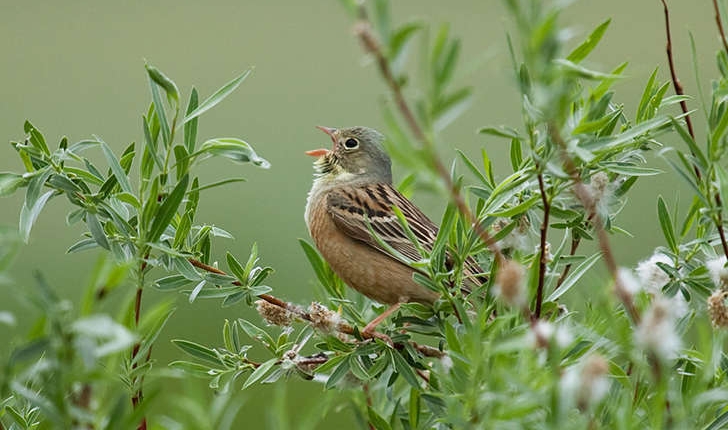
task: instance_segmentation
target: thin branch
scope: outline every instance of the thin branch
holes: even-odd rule
[[[543,220],[540,229],[540,254],[537,292],[535,309],[534,313],[536,318],[540,318],[543,299],[543,293],[546,269],[548,256],[546,246],[550,212],[550,203],[546,193],[542,172],[539,171],[537,176],[543,207]]]
[[[666,52],[673,85],[675,93],[680,96],[684,95],[684,91],[676,72],[672,51],[672,44],[670,26],[669,11],[666,0],[661,0],[663,6],[665,21],[666,39]],[[691,119],[688,113],[687,105],[685,100],[680,100],[680,106],[682,111],[685,115],[685,119],[689,134],[695,140],[695,134],[693,128]],[[695,170],[696,177],[700,178],[700,174],[696,167]]]
[[[360,18],[355,28],[355,32],[366,52],[374,56],[380,72],[392,93],[398,109],[404,118],[411,132],[421,143],[431,156],[431,160],[438,175],[445,184],[453,201],[457,206],[459,211],[473,227],[476,233],[499,261],[503,261],[505,258],[500,249],[480,221],[472,212],[467,205],[457,185],[452,179],[448,170],[436,154],[434,143],[426,134],[421,127],[403,95],[401,87],[393,74],[388,61],[385,56],[378,41],[372,32],[372,28],[363,7],[360,10]]]
[[[674,90],[677,95],[684,95],[684,90],[677,76],[673,60],[671,34],[670,27],[669,12],[666,0],[661,0],[663,7],[665,19],[666,41],[666,52]],[[721,241],[721,245],[725,256],[728,258],[728,241],[724,232],[722,211],[723,207],[720,195],[717,191],[714,197],[717,207],[717,214],[714,220]],[[728,54],[728,43],[723,28],[718,5],[717,0],[713,0],[716,21],[724,48]],[[680,100],[680,106],[684,115],[689,134],[695,141],[695,134],[692,125],[691,119],[688,113],[687,105],[685,100]],[[693,163],[694,174],[697,179],[701,181],[702,177],[697,166]]]
[[[593,221],[594,228],[597,233],[599,246],[602,253],[602,257],[614,281],[614,285],[615,293],[622,303],[634,324],[640,323],[640,315],[632,300],[632,296],[623,284],[618,272],[618,267],[610,245],[608,236],[600,216],[597,212],[595,200],[581,179],[578,169],[571,158],[568,153],[566,144],[555,127],[550,125],[548,128],[551,139],[560,149],[562,160],[566,171],[572,178],[574,192]]]
[[[569,262],[564,268],[560,276],[557,281],[555,288],[559,288],[566,278],[570,271],[573,265]],[[581,236],[572,237],[572,241],[570,249],[569,256],[574,256],[580,244]]]
[[[320,323],[311,314],[299,306],[282,300],[269,294],[261,294],[256,297],[289,312],[296,317],[316,327]],[[370,332],[358,332],[354,327],[343,321],[339,321],[333,329],[344,334],[354,336],[358,335],[365,339],[379,339],[391,344],[391,339],[386,335],[376,331]],[[413,341],[407,341],[410,345],[424,356],[441,358],[447,354],[438,349],[425,345],[421,345]],[[213,266],[204,263],[198,260],[191,258],[187,260],[194,266],[205,271],[222,275],[229,276],[227,273]],[[401,343],[394,343],[393,348],[400,350],[406,346]],[[233,285],[243,285],[238,281],[233,281]]]
[[[715,13],[716,22],[724,49],[728,55],[728,41],[726,37],[722,23],[719,7],[717,0],[713,0],[713,4]]]

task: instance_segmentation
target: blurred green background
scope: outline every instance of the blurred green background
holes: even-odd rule
[[[199,173],[204,184],[223,177],[244,176],[249,181],[215,189],[203,195],[199,219],[229,230],[237,240],[215,242],[218,259],[228,250],[244,260],[253,242],[258,241],[262,262],[277,269],[269,283],[279,297],[306,304],[314,298],[314,277],[296,240],[307,236],[302,214],[311,179],[311,160],[302,152],[329,144],[328,138],[313,127],[318,124],[330,126],[365,125],[382,128],[379,106],[386,93],[381,80],[352,35],[350,19],[337,1],[85,2],[2,2],[0,17],[0,142],[23,138],[22,121],[30,119],[54,146],[64,134],[73,142],[96,134],[118,150],[141,138],[141,116],[150,101],[144,65],[145,59],[173,78],[186,96],[194,84],[203,98],[248,67],[255,66],[255,72],[232,96],[200,119],[200,139],[228,136],[244,138],[273,165],[269,171],[213,160]],[[474,156],[484,144],[495,161],[496,172],[501,180],[509,171],[505,141],[476,135],[477,127],[494,124],[520,125],[520,103],[513,80],[505,34],[510,24],[500,1],[406,1],[393,2],[393,15],[397,24],[417,17],[434,24],[450,22],[453,34],[463,39],[460,81],[476,86],[472,108],[444,132],[440,154],[449,161],[457,147]],[[659,1],[584,1],[572,4],[563,18],[576,42],[607,17],[614,19],[600,47],[590,57],[590,67],[607,71],[628,60],[627,78],[617,85],[617,98],[632,113],[649,74],[659,64],[661,81],[669,78],[666,62],[662,6]],[[0,291],[0,310],[12,310],[18,319],[17,334],[26,329],[36,315],[17,293],[32,283],[31,271],[39,268],[64,295],[76,301],[87,279],[87,270],[97,257],[91,252],[69,255],[64,252],[81,234],[80,226],[67,227],[63,221],[69,205],[62,199],[53,200],[38,220],[28,246],[23,246],[10,274],[16,283]],[[648,256],[662,240],[654,213],[657,192],[674,202],[681,187],[664,162],[656,161],[668,174],[640,180],[620,220],[637,238],[616,237],[615,245],[619,262],[627,267]],[[678,70],[688,94],[697,94],[687,31],[693,31],[697,45],[701,82],[706,89],[714,69],[714,52],[719,46],[710,2],[672,1],[673,36]],[[178,308],[153,353],[159,367],[181,356],[168,339],[183,337],[213,346],[221,344],[220,329],[225,318],[258,317],[242,304],[224,310],[215,301],[188,303],[184,297],[177,297]],[[314,410],[324,391],[319,384],[295,380],[282,398],[273,387],[256,387],[248,396],[237,421],[252,428],[281,428],[267,416],[265,405],[285,398],[293,429],[297,420]],[[22,202],[22,193],[0,201],[0,225],[15,226]],[[429,214],[438,218],[444,206],[441,198],[419,192],[413,198]],[[350,409],[331,410],[319,428],[336,428],[352,421]],[[0,148],[0,170],[21,171],[21,164],[8,144]],[[10,345],[15,333],[0,333],[0,345]],[[163,296],[149,289],[144,303],[149,303]],[[701,137],[702,113],[694,118]],[[405,174],[395,165],[395,177]],[[700,107],[695,99],[690,108]]]

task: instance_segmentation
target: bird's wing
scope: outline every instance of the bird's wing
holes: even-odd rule
[[[383,183],[377,183],[358,187],[341,187],[329,193],[327,197],[327,208],[337,227],[349,236],[365,243],[383,252],[387,253],[371,235],[368,226],[386,243],[403,255],[414,261],[422,259],[416,245],[411,242],[392,208],[396,206],[403,214],[409,227],[417,238],[420,245],[427,250],[431,250],[438,232],[438,228],[427,216],[405,197],[389,184]]]
[[[424,213],[391,185],[384,182],[357,187],[342,187],[330,192],[327,197],[327,208],[337,227],[349,236],[363,242],[384,253],[388,253],[371,235],[368,226],[386,243],[400,253],[413,261],[417,261],[422,258],[416,245],[411,242],[393,209],[395,205],[403,214],[408,226],[418,240],[420,246],[431,252],[439,229]],[[462,288],[468,292],[486,280],[482,269],[471,255],[465,260],[463,270],[465,284]]]

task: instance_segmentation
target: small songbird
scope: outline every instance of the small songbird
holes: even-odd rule
[[[386,317],[404,302],[434,303],[439,294],[413,281],[413,269],[390,254],[370,233],[369,226],[389,246],[413,261],[421,259],[416,245],[411,242],[393,209],[395,205],[402,213],[421,246],[428,251],[432,250],[439,228],[416,206],[392,186],[391,162],[382,145],[384,136],[374,129],[363,127],[337,129],[318,126],[333,140],[333,148],[308,151],[308,155],[318,157],[314,163],[315,175],[313,185],[309,193],[305,213],[305,220],[316,247],[335,273],[348,285],[368,297],[380,303],[394,305],[381,316]],[[472,275],[483,272],[473,258],[466,260],[466,272]]]

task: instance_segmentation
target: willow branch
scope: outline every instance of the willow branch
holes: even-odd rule
[[[299,319],[317,327],[319,323],[311,314],[299,306],[282,300],[269,294],[259,294],[258,298],[270,304],[285,310]],[[386,335],[376,331],[370,332],[358,332],[354,327],[343,321],[340,321],[332,328],[340,333],[353,336],[358,335],[365,339],[378,339],[383,340],[389,343],[392,340]],[[441,358],[447,354],[441,350],[425,345],[421,345],[413,341],[407,342],[416,350],[420,352],[423,356]],[[213,266],[204,263],[195,259],[191,258],[187,260],[194,266],[205,271],[225,276],[229,276],[227,273]],[[398,343],[394,343],[395,349],[403,349],[405,345]],[[241,286],[243,284],[237,280],[232,282],[235,285]]]
[[[593,221],[594,228],[597,233],[599,247],[604,261],[610,274],[614,280],[614,287],[615,293],[623,305],[634,324],[640,323],[640,316],[638,311],[633,302],[631,293],[626,289],[618,272],[618,267],[609,242],[609,239],[600,215],[597,213],[596,202],[592,195],[582,181],[578,169],[571,158],[568,153],[566,144],[557,130],[554,126],[549,126],[549,134],[551,139],[560,149],[562,161],[565,169],[573,181],[573,189],[575,194]]]
[[[550,202],[546,193],[543,177],[543,174],[539,171],[537,176],[543,207],[543,220],[540,229],[540,254],[538,280],[536,303],[534,313],[536,318],[540,318],[543,299],[543,293],[545,278],[546,267],[548,262],[547,248],[547,236],[550,212]]]
[[[666,36],[666,52],[673,85],[675,93],[680,96],[684,95],[684,91],[676,72],[673,57],[669,14],[669,10],[667,5],[666,0],[661,0],[664,12]],[[681,109],[685,116],[686,123],[690,136],[695,140],[695,134],[693,128],[691,119],[688,113],[687,105],[685,100],[681,100],[680,105]],[[700,174],[696,167],[695,170],[696,177],[700,178]]]
[[[436,154],[434,142],[429,138],[420,125],[405,98],[400,85],[394,75],[378,41],[372,31],[371,25],[362,7],[359,21],[355,27],[355,34],[359,39],[365,51],[374,57],[380,72],[391,92],[397,107],[415,138],[419,141],[431,156],[431,160],[438,175],[445,184],[453,201],[460,212],[473,227],[475,231],[483,242],[499,261],[503,261],[504,257],[496,242],[483,226],[479,219],[474,215],[467,205],[457,185],[452,179],[448,170]]]
[[[676,72],[673,57],[669,15],[669,11],[666,0],[661,0],[663,7],[665,19],[666,41],[666,52],[673,85],[675,93],[681,96],[685,94]],[[728,241],[725,234],[723,226],[723,204],[719,193],[717,191],[713,197],[717,207],[717,213],[714,219],[721,243],[724,255],[728,258]],[[728,45],[723,28],[719,10],[717,0],[713,0],[716,21],[724,48],[728,54]],[[692,125],[691,119],[689,115],[687,105],[685,100],[680,100],[680,106],[684,115],[689,134],[695,141],[695,134]],[[700,181],[702,177],[697,166],[693,165],[695,177]]]
[[[717,0],[713,0],[713,5],[715,13],[715,18],[723,46],[724,50],[728,55],[728,41],[726,37],[722,23],[720,12]]]

